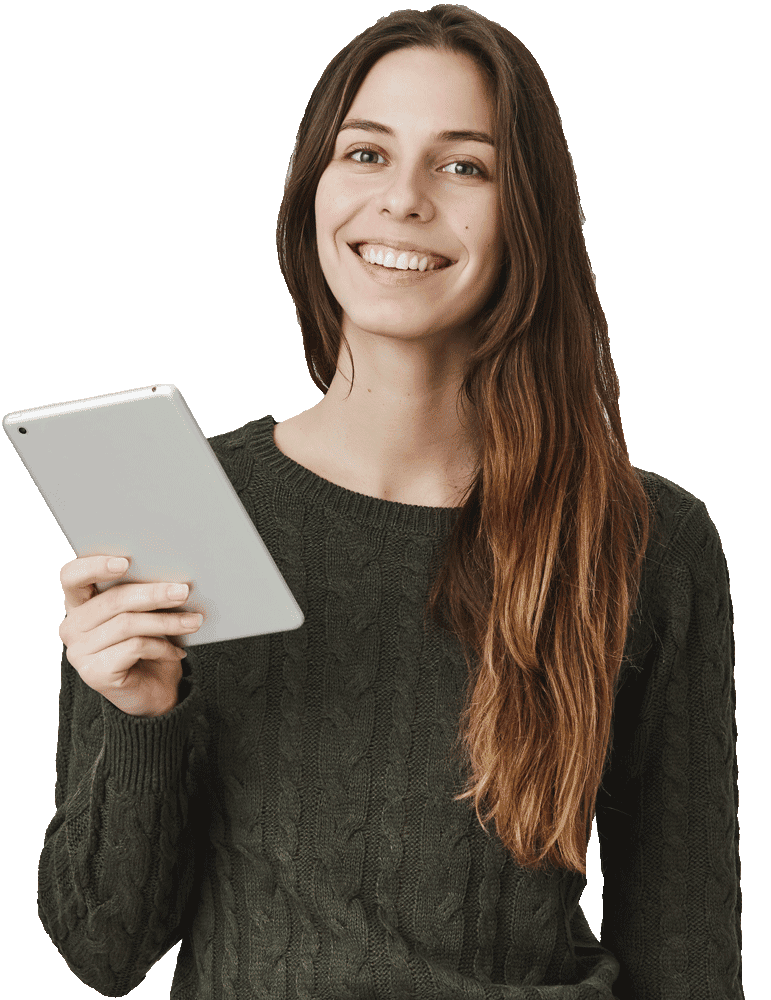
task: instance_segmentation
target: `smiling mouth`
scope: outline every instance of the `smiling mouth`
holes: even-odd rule
[[[437,264],[432,262],[432,255],[421,253],[417,251],[397,251],[396,260],[405,253],[409,254],[409,261],[417,256],[419,263],[423,258],[428,257],[428,263],[422,271],[419,266],[414,268],[397,267],[396,262],[391,266],[371,262],[361,255],[360,248],[364,243],[347,244],[355,255],[366,265],[379,268],[384,271],[401,273],[402,274],[409,273],[413,274],[418,273],[423,274],[427,272],[431,273],[446,270],[456,262],[449,260],[445,263]]]

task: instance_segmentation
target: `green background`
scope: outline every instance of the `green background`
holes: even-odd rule
[[[334,54],[392,7],[382,3],[301,4],[38,1],[7,5],[0,17],[0,89],[4,95],[2,173],[2,412],[164,382],[178,385],[206,435],[220,434],[269,413],[282,421],[321,398],[307,371],[299,325],[276,259],[276,221],[297,130],[312,90]],[[757,199],[767,188],[766,126],[757,93],[767,31],[751,4],[512,2],[479,1],[472,8],[505,26],[531,50],[550,84],[578,176],[586,240],[621,385],[621,416],[632,463],[665,476],[704,501],[724,543],[734,603],[745,985],[748,997],[759,995],[768,875],[760,840],[765,835],[768,749],[760,724],[769,697],[767,642],[761,642],[766,573],[767,439],[768,319],[758,289],[767,283],[767,230]],[[63,605],[58,571],[74,554],[9,442],[3,438],[0,454],[3,495],[4,794],[3,985],[9,996],[75,998],[95,995],[69,969],[43,929],[37,914],[37,870],[45,830],[53,815]],[[589,850],[584,912],[599,938],[602,909],[602,877],[595,826]],[[133,993],[144,1000],[168,998],[179,945],[174,946]]]

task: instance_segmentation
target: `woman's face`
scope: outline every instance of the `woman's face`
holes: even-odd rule
[[[497,199],[496,160],[493,144],[477,139],[439,137],[445,131],[475,131],[493,137],[491,97],[483,77],[469,56],[421,48],[390,51],[371,68],[355,98],[336,140],[333,155],[319,182],[315,200],[317,244],[322,271],[334,296],[343,308],[343,333],[353,329],[404,339],[442,333],[465,337],[473,326],[472,321],[493,291],[504,252]],[[397,249],[397,270],[366,262],[350,245],[364,241],[389,246],[400,240],[405,246]],[[454,262],[447,268],[419,271],[400,269],[416,250],[420,260],[428,250]],[[378,129],[345,126],[354,119],[378,123]],[[355,151],[364,144],[371,152]]]

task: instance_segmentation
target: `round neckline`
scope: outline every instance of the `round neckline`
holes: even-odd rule
[[[274,428],[278,422],[270,413],[261,418],[247,423],[243,429],[248,431],[251,450],[258,455],[266,467],[284,480],[294,493],[315,506],[320,505],[369,525],[430,535],[445,535],[459,515],[463,507],[430,507],[390,501],[356,492],[325,479],[283,453],[274,440]]]

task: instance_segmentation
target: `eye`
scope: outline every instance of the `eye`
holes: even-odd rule
[[[353,152],[348,154],[348,158],[353,159],[355,153],[365,153],[370,154],[370,153],[374,156],[381,156],[376,149],[354,149]],[[369,160],[355,160],[354,163],[369,163]]]
[[[459,161],[454,161],[447,166],[451,166],[457,163],[462,164],[460,165],[471,167],[477,170],[478,174],[458,174],[457,172],[453,172],[454,175],[463,177],[464,176],[470,177],[477,176],[481,176],[485,173],[477,165],[469,161],[457,160]]]
[[[484,176],[485,172],[476,164],[470,161],[456,160],[445,166],[454,166],[457,162],[464,166],[470,167],[477,171],[477,174],[467,173],[458,173],[453,171],[454,176],[471,178],[478,176]],[[346,154],[345,159],[353,159],[354,154],[359,153],[366,153],[378,156],[382,155],[376,150],[369,147],[358,147]],[[378,165],[374,163],[371,164],[366,160],[362,165]],[[362,163],[359,159],[353,162]],[[446,169],[443,166],[442,170]]]

